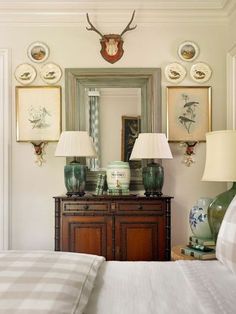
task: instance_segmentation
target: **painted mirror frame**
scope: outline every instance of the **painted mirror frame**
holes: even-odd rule
[[[85,120],[86,111],[84,102],[86,89],[91,88],[103,88],[107,87],[118,88],[141,88],[141,132],[161,132],[161,72],[160,68],[74,68],[69,68],[65,70],[65,82],[66,126],[66,130],[86,130],[86,118]],[[130,191],[143,190],[142,177],[142,170],[141,169],[131,169],[131,174]],[[86,185],[86,189],[91,191],[95,190],[98,173],[102,171],[88,171]]]

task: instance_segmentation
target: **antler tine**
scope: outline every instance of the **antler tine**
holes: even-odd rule
[[[89,24],[91,27],[90,28],[88,27],[85,28],[90,31],[94,31],[100,35],[102,38],[103,36],[103,34],[96,29],[91,22],[89,18],[89,16],[87,12],[86,14],[87,20]]]
[[[138,26],[136,24],[134,27],[130,27],[131,24],[134,18],[135,12],[135,10],[134,10],[130,21],[126,27],[122,32],[120,35],[121,37],[125,32],[133,30]]]

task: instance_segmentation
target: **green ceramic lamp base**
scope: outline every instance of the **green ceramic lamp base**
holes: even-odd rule
[[[216,241],[220,227],[226,211],[230,203],[236,194],[236,183],[235,181],[230,189],[218,195],[209,206],[208,209],[208,219],[213,238]]]
[[[147,165],[147,166],[143,168],[143,181],[145,192],[144,194],[148,197],[153,196],[161,196],[162,194],[162,189],[164,181],[164,170],[162,166],[160,164],[152,162]]]
[[[65,184],[67,191],[66,195],[71,196],[82,196],[85,194],[84,189],[85,191],[86,175],[86,166],[81,164],[75,160],[72,161],[72,162],[64,166],[64,174]]]

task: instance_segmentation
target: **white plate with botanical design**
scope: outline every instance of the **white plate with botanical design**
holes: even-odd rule
[[[15,70],[15,77],[18,82],[24,85],[27,85],[33,82],[35,79],[37,75],[37,73],[35,69],[32,65],[25,63],[24,64],[20,64]]]
[[[201,62],[200,62],[193,65],[190,70],[190,75],[192,79],[196,82],[201,83],[203,83],[209,80],[212,74],[212,71],[209,65],[205,63]]]
[[[60,67],[57,65],[53,63],[48,63],[43,66],[40,72],[40,77],[41,75],[42,80],[48,84],[53,84],[57,83],[60,79],[62,75],[62,71]]]
[[[167,65],[165,69],[165,75],[167,80],[172,83],[178,83],[182,81],[185,78],[186,74],[186,70],[181,64],[177,63],[172,63],[168,65]]]
[[[199,53],[199,48],[196,43],[195,43],[191,41],[186,41],[182,43],[181,43],[178,49],[178,54],[180,58],[184,61],[192,61],[198,57]]]

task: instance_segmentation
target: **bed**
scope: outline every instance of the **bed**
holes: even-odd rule
[[[172,313],[181,314],[199,314],[204,313],[211,314],[236,313],[236,277],[232,279],[232,275],[219,261],[178,261],[176,262],[159,262],[147,263],[137,262],[131,263],[107,262],[102,266],[97,279],[85,313],[88,314],[166,314]]]
[[[84,254],[63,252],[35,251],[0,251],[0,314],[58,314],[62,313],[69,314],[167,314],[203,314],[231,314],[236,312],[236,199],[234,199],[227,211],[221,226],[217,241],[216,252],[218,260],[210,261],[145,262],[124,262],[110,261],[106,262],[104,258],[100,256]]]
[[[33,313],[37,314],[56,313],[115,314],[150,314],[154,313],[199,314],[204,313],[211,314],[234,313],[236,306],[236,278],[220,261],[135,262],[120,262],[112,261],[106,262],[102,257],[91,255],[71,253],[38,251],[32,252],[23,252],[9,251],[0,253],[0,314],[12,313],[25,314]]]

